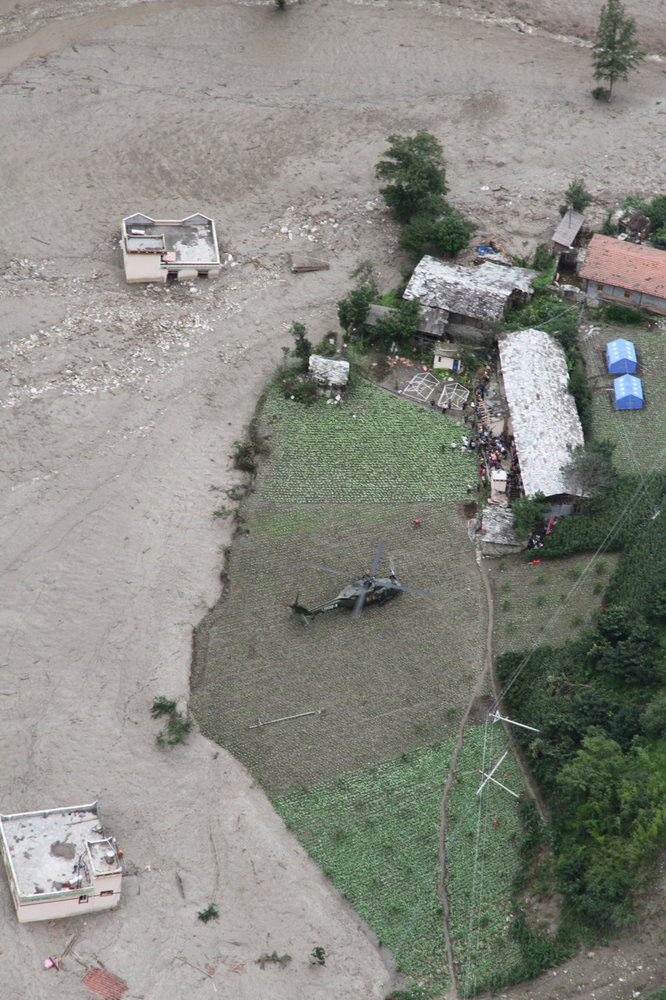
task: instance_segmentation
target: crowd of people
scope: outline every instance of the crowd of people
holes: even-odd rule
[[[517,491],[522,494],[522,480],[514,438],[510,435],[506,436],[502,433],[493,435],[488,424],[485,405],[485,397],[490,378],[488,370],[484,369],[474,391],[474,413],[472,417],[472,427],[478,437],[470,442],[470,448],[477,449],[479,478],[478,489],[488,485],[488,478],[492,470],[505,468],[508,460],[510,464],[507,474],[507,494]],[[468,419],[465,415],[466,424]]]

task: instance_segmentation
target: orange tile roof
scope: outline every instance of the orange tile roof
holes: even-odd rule
[[[590,281],[612,285],[629,290],[666,298],[666,252],[650,247],[616,239],[595,233],[590,242],[580,276]]]

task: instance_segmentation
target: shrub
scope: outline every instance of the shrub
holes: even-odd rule
[[[169,719],[166,728],[158,733],[156,739],[159,745],[175,745],[183,741],[192,728],[192,720],[178,711],[176,702],[161,696],[154,699],[151,709],[152,718],[159,718],[165,716]]]
[[[542,493],[538,493],[532,498],[523,497],[512,505],[513,520],[515,532],[522,538],[528,537],[541,528],[549,505]]]
[[[401,248],[406,250],[419,258],[426,252],[430,244],[433,232],[433,219],[429,216],[420,214],[411,218],[402,228],[399,239],[399,244]]]
[[[319,386],[315,378],[298,373],[286,376],[282,381],[282,391],[285,398],[290,399],[303,404],[309,405],[317,401],[319,397]],[[256,466],[256,455],[255,457],[255,468]]]
[[[630,326],[642,326],[645,322],[643,315],[637,310],[617,305],[607,305],[603,311],[603,317],[606,322],[612,324],[618,324]]]
[[[446,216],[434,225],[431,239],[433,247],[436,253],[442,255],[454,256],[467,247],[471,237],[475,231],[475,227],[459,213],[453,213]]]
[[[306,328],[301,322],[292,322],[291,332],[294,339],[294,347],[292,351],[292,355],[300,360],[302,369],[307,371],[310,356],[313,352],[312,343],[306,338]]]
[[[234,467],[239,470],[249,472],[253,472],[256,470],[257,458],[255,446],[250,440],[236,440],[233,445],[233,457]]]
[[[211,903],[205,910],[198,911],[197,916],[202,922],[206,923],[212,919],[219,919],[219,913],[215,904]],[[285,1],[283,0],[283,6]]]
[[[565,204],[559,207],[560,215],[563,217],[569,208],[576,212],[583,212],[588,207],[592,200],[592,197],[586,188],[583,180],[574,180],[570,184],[565,194]]]

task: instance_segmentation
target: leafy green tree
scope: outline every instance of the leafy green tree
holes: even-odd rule
[[[591,194],[588,192],[582,179],[578,179],[571,182],[565,193],[565,202],[559,209],[561,217],[565,215],[567,211],[571,209],[575,212],[584,212],[591,202],[592,198]]]
[[[533,498],[523,497],[512,505],[514,529],[520,537],[528,537],[543,526],[543,522],[550,505],[542,493],[536,493]]]
[[[374,329],[373,338],[373,343],[378,346],[388,347],[394,342],[399,345],[408,345],[416,332],[418,322],[419,304],[417,300],[400,300],[396,309],[387,316],[378,320]]]
[[[462,250],[466,248],[472,235],[475,231],[474,225],[458,213],[452,213],[435,223],[432,233],[431,241],[436,254],[454,256]]]
[[[573,492],[585,498],[604,495],[617,484],[617,473],[612,462],[612,455],[615,446],[611,442],[604,440],[577,446],[570,450],[570,460],[562,466],[561,470]]]
[[[646,213],[650,221],[652,227],[657,228],[662,228],[666,226],[666,195],[656,195],[650,201],[646,209]]]
[[[310,356],[313,350],[311,342],[306,338],[306,328],[302,323],[294,322],[291,328],[291,332],[294,339],[294,347],[292,351],[292,355],[300,360],[304,370],[308,368]]]
[[[357,285],[344,298],[338,301],[338,319],[343,330],[349,335],[361,332],[371,304],[378,297],[378,290],[373,266],[371,261],[362,261],[350,275],[351,279],[356,279]]]
[[[600,80],[608,83],[607,99],[610,100],[614,83],[617,79],[627,80],[629,71],[635,69],[644,58],[645,53],[639,49],[635,38],[636,32],[635,20],[626,14],[622,0],[607,0],[602,7],[592,52],[595,80]]]
[[[408,222],[414,215],[423,214],[433,217],[444,212],[446,205],[444,197],[447,192],[446,177],[446,168],[441,145],[432,133],[422,130],[411,136],[390,135],[388,139],[389,147],[375,168],[377,179],[388,182],[380,191],[396,219],[402,223]]]

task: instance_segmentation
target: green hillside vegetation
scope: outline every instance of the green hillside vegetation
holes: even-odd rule
[[[620,929],[630,917],[633,891],[638,888],[664,843],[666,825],[666,701],[663,690],[666,679],[666,658],[659,631],[636,612],[614,605],[604,607],[596,627],[560,648],[541,646],[528,653],[506,653],[498,658],[497,670],[505,691],[506,711],[522,713],[541,732],[518,735],[543,795],[551,809],[557,880],[567,904],[562,932],[566,937],[587,928],[597,931]]]

